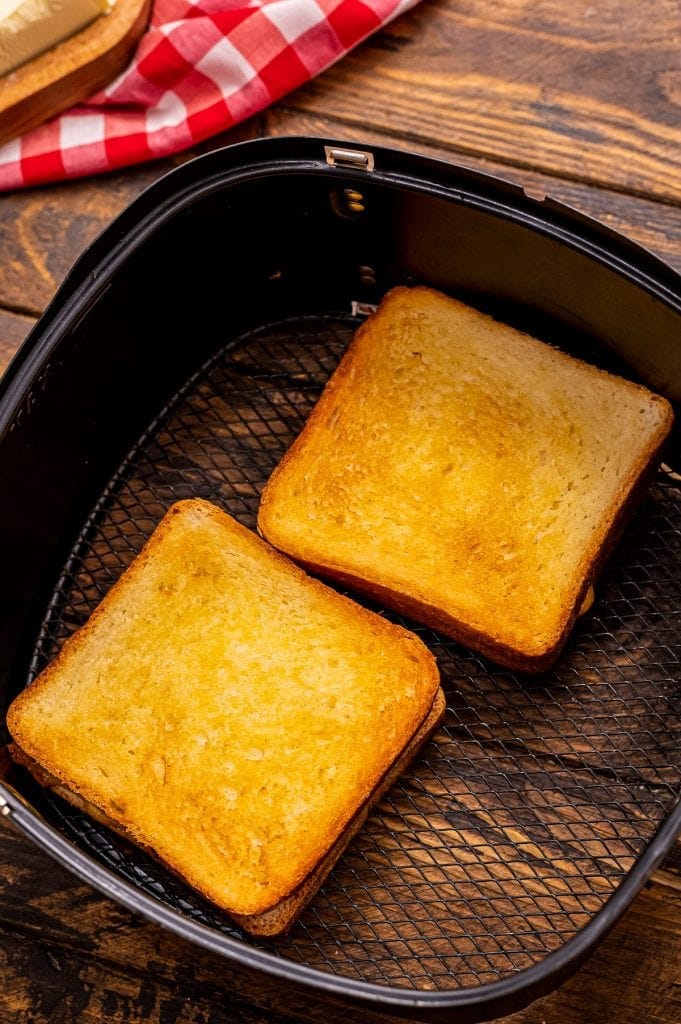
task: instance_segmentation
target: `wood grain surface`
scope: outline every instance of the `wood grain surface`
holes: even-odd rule
[[[238,1022],[283,1024],[295,1021],[332,1024],[348,1021],[348,1008],[332,1001],[313,999],[285,984],[265,981],[187,943],[104,898],[51,862],[14,828],[0,819],[0,848],[4,861],[0,882],[0,1020],[4,1023],[83,1024],[149,1022],[153,1024],[224,1024]],[[578,973],[560,989],[522,1011],[504,1019],[504,1024],[678,1024],[681,1017],[681,880],[681,849],[677,849],[662,873],[656,875],[606,941]],[[372,1024],[395,1019],[362,1011],[357,1019]]]
[[[552,0],[428,0],[296,94],[295,109],[333,117],[358,130],[378,129],[416,143],[437,139],[450,153],[489,158],[516,167],[532,169],[675,203],[681,198],[681,30],[678,5],[669,0],[623,3],[619,0],[573,0],[569,5]]]
[[[206,149],[258,136],[312,134],[369,145],[395,146],[447,159],[519,182],[538,198],[547,193],[625,233],[681,270],[681,11],[677,0],[601,0],[426,0],[317,79],[264,114],[199,148]],[[61,869],[4,820],[0,818],[0,1024],[197,1024],[317,1022],[390,1020],[349,1010],[240,969],[175,937],[105,899]],[[505,1020],[505,1024],[679,1024],[681,1020],[681,842],[675,848],[602,946],[563,987]],[[93,179],[0,196],[0,373],[80,253],[131,199],[168,169],[198,153],[198,149],[175,158]]]
[[[16,351],[24,340],[35,320],[29,317],[7,311],[0,308],[0,374],[3,373]]]

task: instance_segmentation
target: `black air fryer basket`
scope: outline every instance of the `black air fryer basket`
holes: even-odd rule
[[[681,397],[681,278],[638,246],[551,200],[540,202],[500,180],[415,156],[306,139],[279,139],[236,146],[183,165],[140,196],[80,259],[0,384],[0,565],[0,682],[3,706],[40,670],[97,604],[173,501],[189,496],[207,497],[253,528],[262,485],[298,433],[358,323],[392,285],[427,282],[589,361],[648,384],[678,404]],[[678,441],[673,437],[661,467],[598,583],[596,604],[577,626],[556,668],[540,676],[518,676],[409,621],[437,655],[448,705],[445,727],[374,812],[290,934],[276,941],[251,939],[154,860],[39,787],[20,768],[4,766],[0,805],[37,843],[93,885],[179,934],[231,960],[350,1002],[417,1020],[478,1021],[514,1011],[561,982],[607,933],[670,847],[681,824],[681,717],[680,650],[681,484]]]

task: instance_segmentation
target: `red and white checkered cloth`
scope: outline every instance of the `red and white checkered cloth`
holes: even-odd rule
[[[130,66],[110,85],[84,102],[27,134],[0,147],[0,191],[99,172],[179,152],[248,118],[328,67],[364,38],[413,5],[417,0],[156,0],[149,28],[141,39]]]

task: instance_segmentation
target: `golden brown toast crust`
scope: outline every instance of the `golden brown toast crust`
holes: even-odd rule
[[[395,288],[358,331],[302,431],[267,482],[258,516],[258,531],[275,546],[314,571],[350,585],[397,610],[448,634],[505,666],[523,671],[541,671],[555,661],[574,623],[589,588],[622,529],[657,460],[672,423],[670,403],[646,389],[586,365],[429,288]]]
[[[237,924],[250,934],[265,937],[279,936],[288,930],[322,885],[349,844],[359,831],[374,807],[405,772],[440,726],[446,715],[446,700],[442,689],[438,688],[432,705],[425,719],[391,768],[385,774],[372,793],[358,810],[331,848],[295,891],[283,898],[277,905],[262,913],[253,915],[230,915]],[[16,744],[11,742],[7,750],[14,761],[26,768],[41,786],[51,789],[81,811],[88,814],[126,839],[135,842],[130,832],[95,806],[79,797],[62,784]],[[165,864],[169,869],[174,870],[171,864]],[[155,850],[146,848],[154,856]]]
[[[55,661],[12,704],[6,721],[17,746],[68,789],[93,805],[225,911],[255,923],[298,890],[315,871],[422,726],[440,686],[435,660],[418,638],[323,586],[212,505],[196,499],[173,506],[142,552]]]
[[[373,808],[410,765],[440,726],[446,716],[446,701],[443,691],[439,687],[428,715],[395,763],[386,773],[371,795],[349,823],[332,848],[296,891],[287,897],[275,908],[257,917],[243,917],[235,916],[235,920],[246,930],[253,934],[265,936],[275,936],[285,932],[319,889],[348,845],[361,828]]]

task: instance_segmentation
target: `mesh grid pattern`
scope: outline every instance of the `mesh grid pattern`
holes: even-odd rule
[[[336,975],[414,989],[451,989],[493,982],[534,964],[572,938],[603,905],[633,865],[681,793],[681,689],[679,685],[681,593],[681,492],[672,477],[661,471],[599,582],[595,609],[579,623],[556,669],[529,679],[501,669],[430,630],[404,622],[419,633],[437,656],[448,705],[446,723],[420,758],[377,807],[306,911],[285,938],[267,942],[247,938],[222,914],[146,855],[54,797],[45,797],[47,815],[99,859],[153,896],[212,928]],[[347,318],[306,318],[256,331],[225,351],[191,381],[126,460],[85,527],[55,591],[31,668],[35,674],[85,619],[140,548],[172,501],[199,495],[215,502],[253,528],[262,485],[300,430],[357,325]]]

